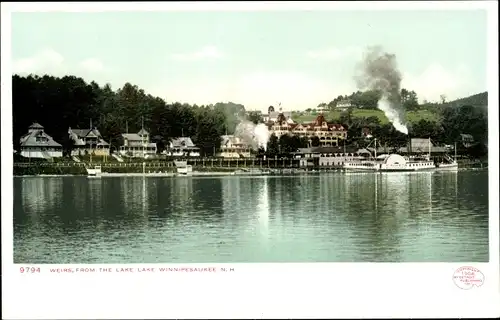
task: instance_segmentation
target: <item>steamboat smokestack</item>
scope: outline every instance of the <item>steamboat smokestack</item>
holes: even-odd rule
[[[411,156],[412,152],[412,143],[411,134],[408,134],[408,156]]]

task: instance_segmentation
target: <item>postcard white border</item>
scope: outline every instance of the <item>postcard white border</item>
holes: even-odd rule
[[[500,298],[499,265],[498,156],[498,115],[498,7],[497,1],[437,2],[304,2],[282,3],[275,2],[149,3],[1,3],[1,57],[2,221],[2,318],[14,319],[29,318],[71,319],[102,318],[253,318],[406,317],[488,317],[499,316],[498,302]],[[481,270],[486,277],[483,286],[469,290],[458,289],[452,281],[453,271],[464,264],[411,264],[407,263],[391,264],[352,263],[320,264],[248,264],[210,265],[210,267],[233,267],[235,272],[197,273],[193,272],[141,273],[49,273],[50,266],[42,266],[42,274],[19,274],[19,265],[12,265],[12,214],[13,210],[12,187],[12,139],[10,23],[10,13],[20,11],[191,10],[360,10],[412,9],[451,9],[468,10],[476,8],[488,10],[489,45],[488,64],[491,68],[488,77],[489,107],[490,263],[476,263],[471,265]],[[91,265],[95,268],[143,267],[146,265]],[[84,267],[71,265],[54,267]]]

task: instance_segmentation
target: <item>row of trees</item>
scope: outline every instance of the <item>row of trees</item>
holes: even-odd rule
[[[108,85],[102,87],[94,82],[86,83],[83,79],[72,76],[59,78],[50,76],[30,76],[24,77],[13,75],[13,124],[14,144],[16,149],[20,138],[34,121],[41,123],[49,134],[62,143],[66,150],[72,148],[68,135],[68,128],[89,128],[91,119],[93,126],[98,128],[105,139],[115,148],[122,144],[121,134],[125,132],[138,132],[143,124],[161,150],[170,138],[189,135],[205,155],[212,155],[220,146],[220,135],[233,133],[240,118],[245,116],[245,109],[243,105],[229,102],[201,106],[169,102],[146,93],[141,89],[129,83],[115,91]],[[476,141],[485,145],[487,141],[487,107],[463,105],[450,102],[432,110],[440,115],[436,121],[423,120],[409,124],[410,137],[431,137],[434,142],[452,144],[460,139],[460,134],[464,133],[471,134]],[[390,123],[381,124],[377,117],[358,118],[352,116],[352,109],[340,114],[339,119],[328,119],[329,121],[342,124],[348,128],[348,144],[363,145],[362,130],[367,127],[382,143],[392,146],[400,146],[407,143],[408,136],[395,130]],[[307,147],[309,143],[306,139],[288,136],[278,138],[271,136],[267,150],[270,155],[291,152],[301,147]],[[374,107],[379,96],[377,92],[369,91],[363,93],[357,92],[348,97],[340,96],[331,101],[329,105],[349,97],[354,105]],[[416,92],[401,89],[402,102],[410,106],[417,102]],[[247,118],[256,124],[262,120],[260,113],[250,113]],[[487,93],[473,96],[476,101],[487,101]],[[314,147],[320,143],[315,138],[311,143]]]
[[[238,118],[246,113],[243,105],[232,103],[219,103],[212,105],[201,106],[177,103],[168,103],[162,99],[146,93],[141,89],[129,83],[114,92],[108,84],[102,87],[95,82],[87,83],[82,79],[72,76],[67,76],[60,78],[49,76],[30,76],[24,77],[13,75],[13,133],[15,146],[19,143],[19,139],[33,122],[39,122],[55,140],[61,142],[66,150],[72,148],[68,135],[68,128],[89,128],[91,120],[93,126],[98,128],[105,139],[115,148],[122,144],[121,134],[125,132],[138,132],[143,124],[150,133],[153,140],[161,149],[170,138],[189,135],[205,154],[211,154],[220,147],[220,136],[228,132],[233,132],[238,122]]]
[[[278,138],[275,134],[271,134],[270,138],[267,145],[266,155],[271,156],[275,156],[285,154],[289,154],[296,151],[300,148],[305,148],[309,146],[309,142],[307,138],[303,137],[300,137],[296,135],[283,135]],[[263,152],[260,149],[259,152]],[[319,138],[318,141],[319,144]]]
[[[368,90],[363,92],[359,91],[354,92],[350,95],[340,95],[338,96],[328,103],[320,103],[316,109],[309,108],[305,110],[308,112],[314,111],[318,109],[324,109],[335,110],[339,102],[346,100],[350,102],[352,108],[365,109],[377,109],[377,104],[381,97],[382,93],[379,91],[372,90]],[[416,92],[412,90],[411,91],[403,88],[400,93],[401,98],[401,102],[403,106],[406,110],[415,110],[419,108],[418,97]]]

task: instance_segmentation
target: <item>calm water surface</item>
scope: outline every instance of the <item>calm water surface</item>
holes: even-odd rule
[[[85,177],[14,177],[14,263],[100,263],[211,262],[418,262],[488,262],[488,171],[451,173],[325,174],[282,177],[212,177],[143,178],[138,177],[89,179]]]

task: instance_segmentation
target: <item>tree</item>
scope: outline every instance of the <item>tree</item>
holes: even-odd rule
[[[122,133],[139,131],[143,124],[160,148],[172,138],[183,136],[191,137],[194,143],[199,146],[204,154],[211,154],[220,147],[220,136],[227,131],[234,130],[239,117],[245,113],[244,105],[229,102],[208,106],[201,106],[177,103],[168,104],[162,99],[148,94],[138,86],[128,83],[114,92],[108,83],[101,87],[96,82],[86,83],[83,79],[73,76],[66,76],[61,78],[49,76],[32,76],[22,77],[16,74],[12,78],[13,117],[13,137],[16,151],[19,145],[19,139],[34,121],[43,125],[46,132],[63,145],[67,155],[72,150],[68,136],[68,127],[84,129],[90,128],[90,122],[97,127],[105,140],[111,145],[111,149],[116,150],[123,144]]]
[[[309,140],[305,137],[301,137],[297,135],[293,135],[292,138],[292,143],[294,150],[296,150],[300,148],[307,148],[309,143]]]
[[[472,147],[468,148],[466,152],[467,152],[468,156],[472,158],[481,158],[487,156],[488,152],[486,145],[482,142],[481,142],[474,144]]]
[[[466,105],[459,107],[450,106],[444,108],[442,115],[442,120],[441,122],[443,130],[444,139],[447,143],[452,144],[460,139],[460,134],[471,134],[474,138],[475,141],[486,143],[488,138],[488,130],[487,109]]]
[[[380,121],[379,117],[375,116],[370,116],[366,118],[366,122],[367,126],[371,127],[375,127],[380,125]]]
[[[262,123],[263,121],[261,114],[257,112],[253,111],[252,111],[248,113],[248,117],[249,121],[253,122],[255,124]]]
[[[279,137],[279,145],[280,153],[283,154],[289,154],[295,152],[300,148],[306,148],[308,145],[308,139],[305,137],[301,137],[297,135],[290,135],[286,134]]]
[[[320,140],[318,136],[313,136],[311,139],[311,145],[312,147],[316,147],[320,146]]]
[[[380,91],[373,90],[370,90],[366,91],[359,95],[358,102],[360,108],[369,109],[376,109],[377,107],[378,102],[380,99],[382,95]]]
[[[417,95],[415,91],[409,91],[405,89],[401,89],[401,100],[403,107],[407,110],[414,110],[418,109],[419,104]]]
[[[68,155],[72,147],[68,135],[68,128],[79,129],[90,128],[90,122],[97,127],[105,140],[116,150],[123,144],[122,133],[139,131],[143,124],[161,150],[173,137],[188,136],[201,148],[203,154],[210,155],[220,147],[220,136],[226,133],[233,134],[238,123],[246,117],[245,106],[231,102],[219,102],[214,105],[192,105],[175,102],[167,102],[161,98],[150,95],[136,85],[129,83],[115,90],[108,84],[101,86],[93,81],[89,83],[75,76],[54,77],[46,75],[42,76],[31,75],[24,77],[12,75],[13,123],[13,141],[15,150],[19,150],[19,139],[34,121],[43,125],[47,133],[64,146],[65,151]],[[419,106],[417,92],[402,88],[401,93],[401,100],[407,110],[425,109],[439,116],[435,121],[422,120],[410,125],[411,136],[431,137],[434,141],[452,144],[460,139],[460,134],[464,133],[471,134],[485,149],[488,139],[487,92],[447,103],[443,94],[440,103],[425,103]],[[378,117],[372,116],[365,118],[353,115],[353,108],[341,113],[337,122],[348,128],[348,144],[357,144],[363,127],[369,127],[374,136],[390,145],[397,145],[407,140],[406,136],[396,132],[391,123],[381,124]],[[376,108],[381,93],[377,91],[357,91],[348,96],[339,95],[327,104],[328,108],[334,108],[338,101],[349,98],[359,108]],[[278,154],[280,146],[283,152],[292,152],[298,148],[308,146],[308,139],[292,136],[279,140],[275,137],[271,137],[268,151],[273,154]],[[251,111],[247,118],[254,123],[261,122],[260,114]],[[320,142],[316,136],[312,142],[312,146],[319,146]],[[474,155],[480,155],[482,151],[478,145]],[[322,103],[317,106],[323,109],[326,104]]]
[[[434,142],[442,142],[442,128],[438,123],[424,119],[422,119],[416,123],[411,124],[409,128],[410,133],[413,137],[417,138],[426,138],[430,137]]]
[[[223,113],[219,110],[215,110],[212,112],[207,108],[199,108],[194,110],[195,112],[195,120],[196,126],[194,136],[194,142],[200,149],[203,155],[216,155],[213,153],[219,149],[221,141],[221,137],[224,133],[225,130],[224,117]]]
[[[332,111],[333,110],[335,110],[337,103],[337,101],[333,100],[331,101],[327,104],[327,108]]]
[[[279,141],[277,136],[273,133],[271,135],[267,144],[267,155],[272,157],[278,155],[279,153]]]
[[[292,145],[292,141],[291,136],[287,134],[284,134],[279,137],[279,146],[280,154],[287,154],[295,151]]]
[[[328,108],[328,105],[325,103],[320,103],[319,105],[318,103],[317,109],[324,109]]]
[[[446,102],[446,95],[442,94],[440,96],[440,100],[441,104],[445,104]]]
[[[407,108],[410,109],[415,109],[417,108],[419,104],[418,101],[418,97],[416,92],[412,90],[413,91],[410,91],[407,103]]]
[[[347,110],[342,112],[339,119],[340,121],[340,123],[350,126],[353,124],[353,119],[352,115],[353,111],[352,108],[348,108]]]
[[[408,100],[409,92],[407,89],[403,88],[402,88],[400,92],[401,101],[403,104]]]

